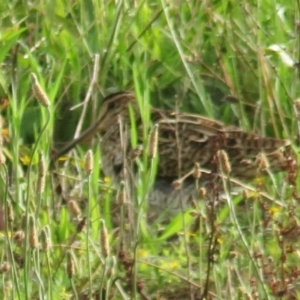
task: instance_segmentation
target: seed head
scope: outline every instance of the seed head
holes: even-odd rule
[[[176,190],[177,190],[181,189],[182,185],[182,180],[180,179],[176,179],[178,180],[174,180],[171,185],[172,185],[172,187]]]
[[[154,128],[153,129],[150,134],[149,141],[149,154],[150,158],[152,158],[156,157],[157,152],[158,136],[158,124],[155,124]]]
[[[39,156],[38,171],[39,176],[45,176],[46,171],[45,173],[45,171],[46,169],[44,156],[40,151]]]
[[[30,227],[29,238],[29,243],[31,248],[34,249],[38,248],[38,237],[37,233],[34,219],[32,215],[30,216],[29,217],[29,223]]]
[[[108,237],[108,233],[106,228],[104,220],[100,220],[101,225],[100,238],[101,245],[102,249],[102,252],[105,257],[109,256],[110,252]]]
[[[203,187],[202,187],[198,189],[198,194],[200,199],[204,199],[206,196],[207,192],[205,188]]]
[[[225,175],[229,175],[231,171],[231,168],[227,153],[223,150],[219,150],[217,153],[219,164],[221,168],[221,170]]]
[[[81,210],[78,205],[74,200],[70,200],[68,203],[68,207],[71,215],[76,218],[80,216],[81,212]]]
[[[5,261],[5,263],[4,261],[0,267],[0,274],[6,273],[10,271],[11,266],[10,266],[9,262]]]
[[[14,242],[19,246],[21,247],[23,243],[25,236],[24,232],[20,230],[20,231],[15,232],[14,236],[13,237]]]
[[[40,195],[44,190],[45,186],[45,178],[44,176],[42,177],[38,177],[36,185],[37,191]]]
[[[48,251],[52,246],[52,244],[50,234],[50,230],[48,226],[46,226],[46,227],[42,229],[41,235],[42,243],[42,248],[44,251]]]
[[[45,179],[46,169],[44,157],[42,153],[39,153],[38,171],[37,187],[37,191],[39,194],[43,192],[45,187]]]
[[[85,156],[85,171],[87,175],[90,175],[92,173],[93,169],[93,155],[92,150],[88,150]]]
[[[126,200],[126,193],[124,185],[124,182],[122,181],[119,188],[117,195],[117,203],[121,205],[125,204]]]
[[[47,107],[50,105],[50,102],[48,97],[40,85],[35,74],[33,73],[31,73],[32,85],[32,89],[35,96],[39,103],[44,106]]]
[[[75,272],[75,266],[73,257],[71,252],[68,252],[67,255],[67,267],[66,269],[68,277],[71,278],[74,276]]]
[[[193,175],[195,179],[200,179],[201,175],[201,170],[200,165],[199,163],[195,163]]]

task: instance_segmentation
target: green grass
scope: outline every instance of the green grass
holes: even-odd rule
[[[15,0],[0,3],[0,64],[0,88],[3,143],[2,150],[6,157],[6,163],[1,166],[1,204],[7,219],[11,207],[15,219],[7,222],[1,236],[0,267],[2,283],[0,297],[4,299],[85,299],[83,295],[96,299],[193,299],[192,291],[197,290],[201,299],[296,299],[299,294],[298,214],[297,175],[295,185],[290,184],[285,173],[252,182],[253,190],[248,197],[241,193],[237,196],[228,195],[226,204],[218,206],[216,211],[207,202],[199,201],[197,207],[185,213],[185,223],[181,216],[175,216],[167,225],[146,222],[147,205],[146,200],[156,163],[147,157],[146,150],[141,158],[140,179],[133,199],[127,199],[123,205],[115,207],[120,194],[101,173],[101,155],[97,139],[90,145],[77,147],[68,161],[54,170],[48,167],[50,150],[54,147],[58,149],[95,119],[103,97],[113,91],[130,89],[135,92],[142,110],[145,127],[145,144],[152,128],[149,122],[149,105],[197,113],[261,134],[289,139],[297,153],[299,113],[293,102],[299,98],[299,77],[298,73],[299,49],[299,3],[295,1],[259,1],[255,4],[248,1],[82,1],[29,1]],[[39,105],[32,92],[31,72],[36,74],[51,103],[47,109]],[[37,194],[36,183],[39,177],[39,153],[43,154],[47,167],[44,190]],[[95,164],[91,176],[84,172],[84,156],[89,146],[93,151]],[[71,199],[77,203],[81,212],[79,216],[72,215],[67,204]],[[108,235],[109,254],[106,253],[102,231],[105,223]],[[189,224],[198,220],[198,229],[191,235]],[[130,138],[134,146],[136,142],[133,130]],[[121,224],[119,230],[115,230],[115,222]],[[52,242],[45,249],[45,239]],[[23,234],[24,238],[17,242],[17,237]],[[131,219],[127,217],[128,209],[132,214]],[[87,98],[86,106],[80,105]],[[89,87],[93,90],[87,97]],[[5,136],[7,128],[10,136]]]

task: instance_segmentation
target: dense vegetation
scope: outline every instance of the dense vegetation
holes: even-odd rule
[[[198,113],[261,134],[290,140],[296,153],[299,134],[299,61],[300,1],[191,1],[129,1],[104,1],[78,0],[34,1],[15,0],[0,2],[1,23],[0,46],[0,82],[2,142],[0,159],[1,167],[1,209],[0,213],[1,241],[0,269],[2,284],[0,295],[2,299],[280,299],[299,299],[299,238],[300,232],[296,166],[292,164],[287,172],[264,177],[243,185],[238,195],[227,194],[227,200],[213,211],[205,202],[198,199],[196,207],[164,224],[146,221],[147,204],[134,209],[134,228],[126,216],[126,211],[140,202],[147,192],[142,189],[149,170],[145,167],[138,185],[135,199],[120,200],[123,192],[115,190],[101,172],[100,151],[97,137],[91,145],[81,145],[53,168],[49,166],[51,151],[58,149],[95,119],[103,97],[113,91],[132,89],[139,98],[152,106]],[[50,100],[50,106],[44,107],[37,102],[30,73],[34,73]],[[85,152],[91,148],[95,162],[91,175],[84,168]]]

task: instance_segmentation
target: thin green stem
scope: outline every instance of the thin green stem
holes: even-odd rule
[[[18,299],[21,299],[18,277],[17,276],[16,265],[14,257],[13,248],[12,250],[11,236],[12,230],[11,230],[8,218],[9,213],[8,210],[8,180],[7,182],[8,176],[8,172],[6,167],[3,163],[2,166],[3,170],[4,168],[5,176],[5,193],[4,197],[5,209],[5,231],[6,239],[8,246],[8,252],[9,252],[12,265],[12,269],[13,279],[18,297]],[[14,294],[14,289],[13,292]]]
[[[89,285],[89,298],[92,299],[92,274],[90,258],[90,254],[89,239],[90,235],[91,217],[91,174],[89,174],[88,177],[88,193],[87,212],[87,222],[86,241],[86,249],[87,253],[86,254],[88,267]]]
[[[50,121],[50,111],[48,107],[47,108],[47,120],[42,129],[38,137],[33,149],[30,159],[27,172],[27,181],[26,202],[26,209],[25,213],[26,221],[25,229],[26,227],[25,234],[25,244],[24,253],[26,254],[25,258],[24,277],[24,283],[26,299],[30,299],[29,292],[29,282],[31,282],[29,276],[30,258],[28,252],[29,254],[29,223],[30,201],[30,195],[31,177],[31,173],[32,163],[40,141]]]

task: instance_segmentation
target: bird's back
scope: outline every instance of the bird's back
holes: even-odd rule
[[[180,113],[155,111],[153,113],[153,119],[158,124],[159,132],[159,139],[158,143],[159,153],[159,175],[165,177],[176,177],[176,173],[182,176],[187,173],[193,168],[195,163],[200,163],[201,167],[208,169],[216,169],[216,154],[219,150],[223,150],[227,153],[232,172],[232,176],[244,178],[253,178],[257,176],[259,172],[259,159],[265,159],[268,163],[269,169],[273,171],[279,171],[283,169],[285,165],[285,160],[283,148],[290,143],[285,140],[265,137],[250,133],[245,132],[233,126],[226,126],[220,122],[199,115]]]

